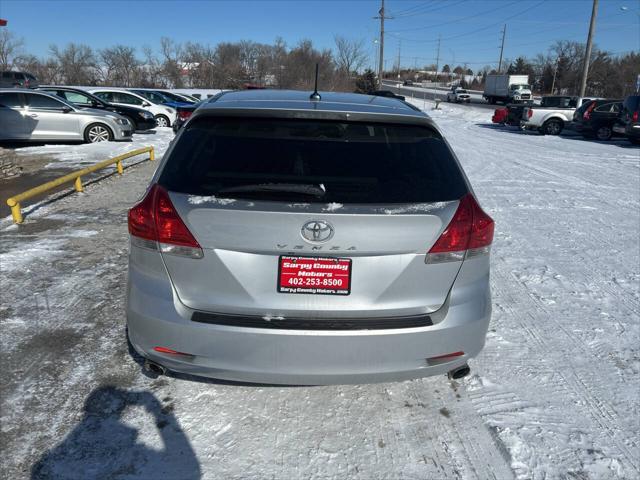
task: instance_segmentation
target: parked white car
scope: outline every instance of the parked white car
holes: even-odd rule
[[[13,88],[9,89],[0,89],[0,141],[82,141],[93,143],[115,140],[127,140],[131,138],[134,128],[130,121],[114,112],[78,107],[54,95],[40,91]]]
[[[470,95],[467,90],[461,88],[457,88],[447,93],[447,102],[453,102],[458,103],[463,102],[470,103],[470,99],[471,99]]]
[[[170,127],[176,119],[177,113],[175,108],[151,101],[135,93],[123,89],[111,88],[94,88],[86,90],[107,102],[118,105],[131,105],[143,108],[152,112],[156,120],[156,124],[160,127]]]

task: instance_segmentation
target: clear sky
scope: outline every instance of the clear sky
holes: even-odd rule
[[[42,0],[0,0],[0,17],[8,20],[8,29],[24,39],[27,51],[39,56],[46,55],[50,44],[82,43],[98,48],[119,44],[158,47],[160,36],[168,36],[179,42],[189,41],[213,44],[223,41],[251,40],[271,44],[278,35],[290,46],[305,38],[312,40],[316,48],[333,47],[335,35],[364,40],[373,67],[376,48],[374,41],[379,36],[379,21],[373,19],[380,7],[380,0],[271,1],[267,0],[247,1],[80,0],[74,1]],[[389,69],[396,61],[399,48],[403,67],[435,63],[438,39],[441,35],[440,64],[467,64],[472,70],[498,61],[502,25],[506,23],[505,58],[514,58],[519,55],[532,56],[547,49],[557,39],[586,41],[592,0],[386,0],[386,14],[395,18],[386,21],[385,60]],[[640,0],[600,0],[595,42],[598,47],[617,53],[640,49]]]

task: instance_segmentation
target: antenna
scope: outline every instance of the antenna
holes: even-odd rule
[[[316,63],[315,74],[315,79],[314,92],[310,95],[309,99],[313,101],[317,101],[321,100],[321,96],[318,92],[318,79],[319,65],[320,64]]]

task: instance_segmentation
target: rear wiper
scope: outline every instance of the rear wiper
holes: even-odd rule
[[[224,188],[219,190],[216,194],[237,193],[266,192],[277,192],[301,194],[318,197],[322,197],[326,194],[326,190],[323,184],[303,184],[281,183],[267,183],[263,184],[250,184]]]

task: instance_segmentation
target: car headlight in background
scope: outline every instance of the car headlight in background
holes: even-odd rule
[[[127,119],[123,118],[116,118],[115,121],[120,125],[126,126],[129,125],[129,121]]]
[[[153,119],[154,117],[152,113],[145,111],[143,112],[138,112],[138,113],[142,118],[149,119]]]
[[[172,114],[176,113],[175,112],[175,110],[171,108],[165,108],[166,111]]]

